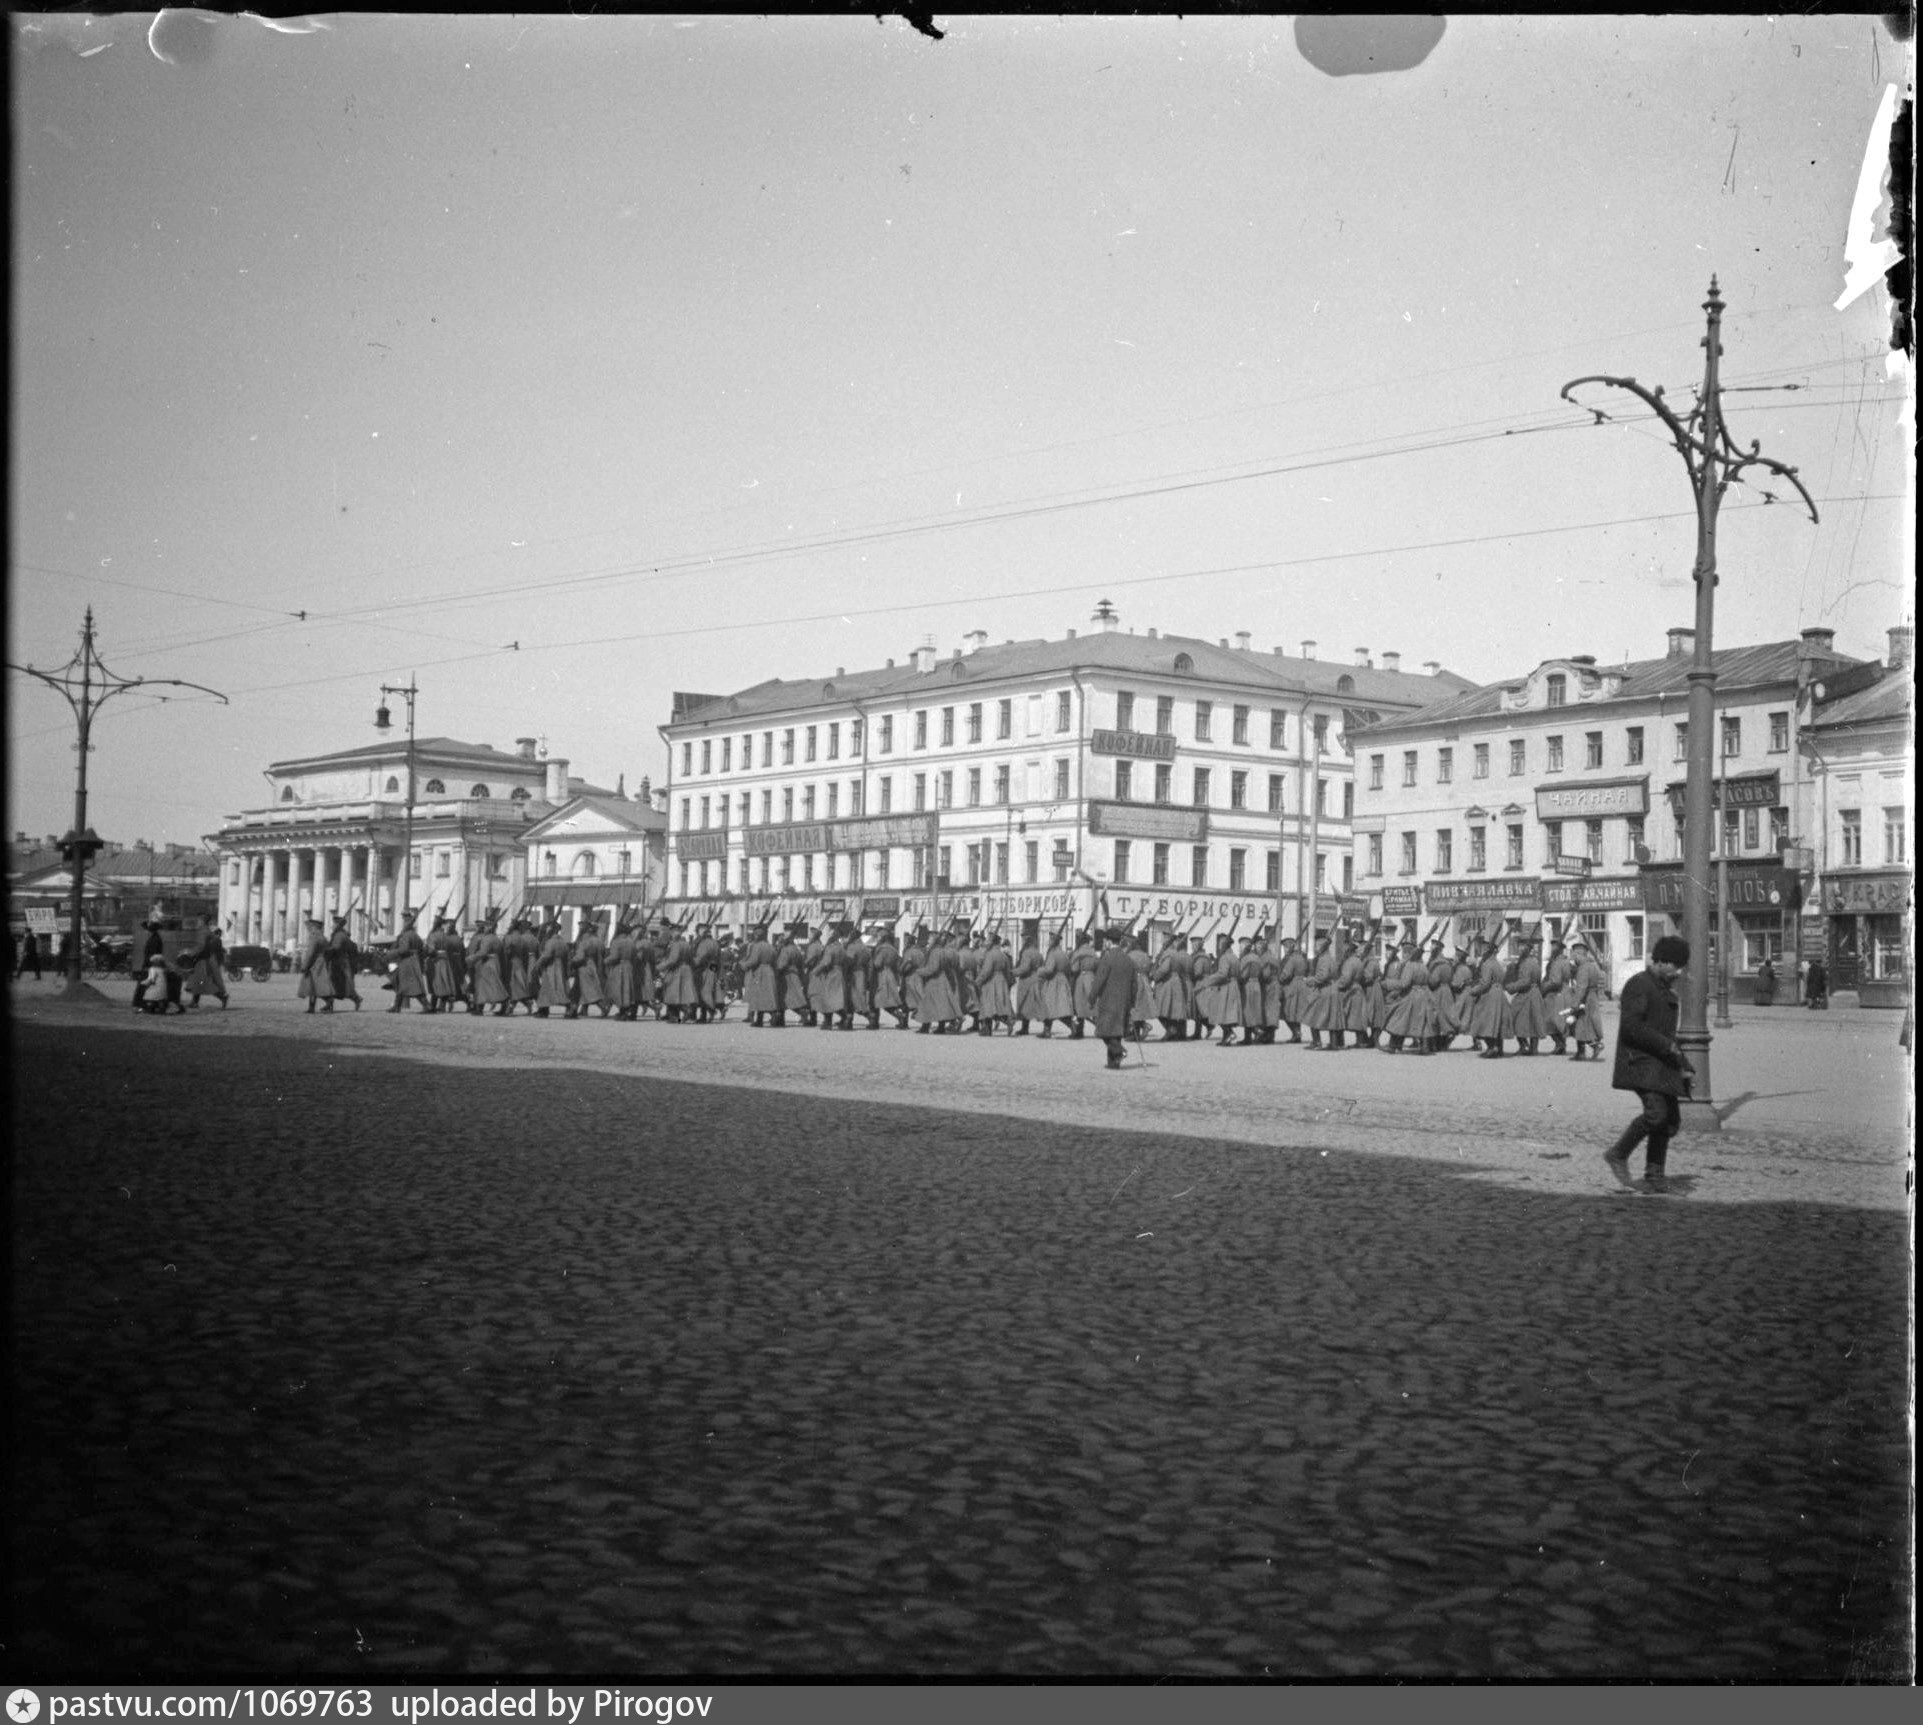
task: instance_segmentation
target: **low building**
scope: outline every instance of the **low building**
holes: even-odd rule
[[[513,910],[526,896],[528,831],[575,796],[613,794],[569,776],[566,759],[541,757],[534,738],[518,738],[515,752],[436,736],[412,744],[412,843],[408,849],[409,744],[403,739],[274,763],[265,770],[271,796],[264,806],[234,815],[208,842],[220,856],[219,917],[227,942],[283,948],[302,938],[305,919],[348,915],[350,932],[365,945],[394,936],[405,913],[418,910],[424,927],[439,913],[475,920],[494,909]]]
[[[526,904],[537,910],[559,912],[571,936],[587,914],[605,909],[643,924],[661,903],[667,885],[666,814],[654,807],[647,779],[634,800],[619,795],[578,794],[531,825],[525,833]]]
[[[1545,925],[1552,936],[1581,932],[1597,950],[1615,987],[1642,965],[1651,940],[1682,927],[1683,798],[1688,750],[1688,675],[1693,659],[1693,629],[1677,628],[1663,658],[1603,667],[1590,655],[1549,659],[1524,675],[1376,722],[1354,740],[1360,779],[1357,795],[1358,882],[1412,933],[1443,923],[1457,940],[1500,917]],[[1817,682],[1859,663],[1833,650],[1833,631],[1810,628],[1799,639],[1714,651],[1718,822],[1714,853],[1726,866],[1734,999],[1748,998],[1760,964],[1796,950],[1806,881],[1798,864],[1819,823],[1802,737]]]
[[[147,919],[200,925],[215,915],[218,902],[218,860],[207,849],[177,843],[124,845],[108,840],[88,863],[83,884],[83,925],[91,936],[132,936]],[[57,836],[34,841],[18,833],[9,849],[8,891],[10,928],[16,938],[30,926],[37,928],[43,949],[51,952],[70,921],[73,893],[73,868],[62,858]]]
[[[1812,686],[1813,713],[1802,734],[1818,795],[1815,854],[1811,860],[1816,887],[1804,909],[1802,958],[1824,957],[1833,992],[1855,992],[1863,1006],[1904,1007],[1911,999],[1913,916],[1914,731],[1913,627],[1891,629],[1888,661],[1825,676]]]
[[[1300,923],[1312,892],[1325,914],[1352,885],[1350,732],[1472,685],[1432,664],[1420,676],[1358,648],[1354,665],[1255,649],[1245,633],[1230,642],[1125,630],[1104,602],[1094,631],[992,646],[979,630],[944,660],[928,642],[900,665],[762,683],[727,696],[679,695],[662,735],[670,750],[668,900],[671,913],[746,922],[859,916],[897,921],[1002,923],[1010,930],[1105,912],[1165,934]]]

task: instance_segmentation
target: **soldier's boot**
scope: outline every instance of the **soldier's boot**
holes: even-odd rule
[[[976,1034],[982,1037],[992,1037],[994,1029],[994,1020],[978,1018],[976,1026]]]
[[[1073,1020],[1069,1038],[1077,1040],[1083,1039],[1085,1032],[1084,1022],[1078,1018]]]
[[[322,1003],[322,1010],[330,1014],[334,1009],[334,1001],[330,999]]]
[[[916,1028],[916,1034],[929,1034],[933,1027],[928,1023],[921,1023]]]
[[[836,1029],[836,1021],[833,1014],[821,1014],[819,1017],[818,1028],[828,1031]]]
[[[1552,1033],[1553,1054],[1559,1056],[1566,1054],[1567,1050],[1567,1041],[1566,1034]]]
[[[1042,1029],[1039,1036],[1043,1039],[1048,1039],[1052,1037],[1053,1027],[1054,1020],[1044,1020]]]
[[[1486,1059],[1499,1059],[1504,1057],[1503,1048],[1503,1038],[1485,1038],[1485,1047],[1479,1058]]]
[[[880,1009],[872,1009],[867,1015],[868,1027],[871,1031],[880,1029]]]
[[[1292,1031],[1289,1039],[1290,1043],[1300,1043],[1302,1040],[1300,1032],[1300,1021],[1289,1023],[1288,1028]]]
[[[316,1011],[316,1004],[311,998],[306,1011],[310,1015]]]
[[[1012,1030],[1011,1035],[1019,1037],[1029,1035],[1029,1019],[1021,1018],[1017,1023],[1017,1027]]]
[[[1389,1033],[1381,1051],[1387,1054],[1398,1055],[1402,1052],[1404,1038],[1401,1034]]]

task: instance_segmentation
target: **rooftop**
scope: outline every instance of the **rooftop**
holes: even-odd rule
[[[1873,725],[1908,719],[1913,707],[1913,682],[1909,675],[1884,669],[1882,675],[1867,687],[1853,690],[1830,700],[1818,702],[1812,723],[1823,729]]]
[[[1103,671],[1141,677],[1192,680],[1203,687],[1228,683],[1271,695],[1315,696],[1409,709],[1433,699],[1439,687],[1453,694],[1475,686],[1452,672],[1416,673],[1223,645],[1198,638],[1099,630],[1063,638],[1010,642],[934,660],[930,670],[919,670],[914,662],[818,678],[772,679],[720,698],[676,695],[671,724],[725,725],[736,720],[811,707],[918,697],[939,698],[943,692],[978,684],[1022,683],[1077,672]]]
[[[445,737],[417,738],[414,746],[417,760],[457,761],[483,766],[538,773],[545,771],[546,761],[504,751],[487,744],[476,744]],[[273,773],[384,760],[406,753],[405,738],[271,763],[267,770]]]

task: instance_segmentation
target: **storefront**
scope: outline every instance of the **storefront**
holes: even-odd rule
[[[1862,1007],[1902,1007],[1908,1003],[1910,984],[1908,934],[1912,884],[1910,872],[1901,869],[1828,873],[1819,891],[1822,915],[1826,928],[1831,991],[1855,991]]]
[[[1730,946],[1729,998],[1733,1004],[1755,1004],[1758,978],[1767,962],[1775,977],[1774,1004],[1790,1004],[1794,998],[1793,979],[1801,885],[1798,874],[1773,860],[1714,863],[1711,870],[1711,972],[1721,961],[1716,902],[1722,892]],[[1683,933],[1685,924],[1683,864],[1644,864],[1641,878],[1649,941],[1667,932]]]

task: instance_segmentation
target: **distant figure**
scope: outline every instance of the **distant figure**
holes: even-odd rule
[[[1815,1010],[1827,1010],[1829,1002],[1829,979],[1824,961],[1820,957],[1810,960],[1806,976],[1806,1007]]]
[[[23,977],[30,965],[37,980],[43,980],[39,936],[30,929],[23,935],[18,962],[14,972],[16,979]]]
[[[1760,1006],[1773,1005],[1777,989],[1777,974],[1773,963],[1766,958],[1757,972],[1754,997],[1755,1003]]]

